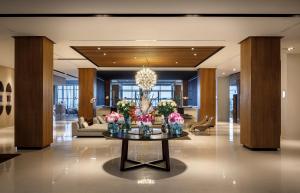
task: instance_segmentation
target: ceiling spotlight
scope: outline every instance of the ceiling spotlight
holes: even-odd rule
[[[106,53],[103,53],[104,56],[106,56]]]
[[[177,64],[178,64],[178,61],[174,62]]]
[[[113,60],[113,64],[116,64],[115,60],[114,62]]]
[[[137,59],[137,57],[134,57],[134,59]]]
[[[292,47],[288,47],[287,49],[289,52],[294,50],[296,48]]]
[[[194,50],[194,48],[191,48],[191,50]]]
[[[99,47],[96,49],[101,50],[101,48]]]
[[[197,56],[197,53],[192,54],[195,56]]]
[[[222,75],[225,75],[227,73],[223,72]]]
[[[234,73],[236,70],[236,68],[233,68]]]

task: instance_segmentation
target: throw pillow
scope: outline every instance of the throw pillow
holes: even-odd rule
[[[83,124],[83,128],[87,128],[88,127],[88,123],[87,122],[83,122],[82,126]]]
[[[78,123],[80,128],[83,128],[83,123],[85,122],[83,117],[80,117]]]

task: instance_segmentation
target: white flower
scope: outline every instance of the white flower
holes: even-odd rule
[[[123,103],[122,106],[123,107],[126,105]]]
[[[162,105],[165,106],[166,106],[166,102],[163,102]]]

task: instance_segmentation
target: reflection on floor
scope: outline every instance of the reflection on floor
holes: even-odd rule
[[[65,193],[89,193],[93,192],[110,193],[128,192],[132,193],[149,192],[195,193],[204,192],[230,192],[257,193],[264,192],[280,193],[299,192],[300,188],[298,177],[300,173],[300,141],[282,141],[282,149],[276,152],[256,151],[251,151],[242,147],[239,142],[239,126],[226,123],[218,123],[216,128],[209,131],[210,135],[190,135],[191,140],[178,140],[170,141],[171,172],[158,171],[146,168],[121,173],[118,169],[121,142],[117,140],[107,140],[103,138],[71,138],[71,123],[67,121],[55,123],[55,141],[51,147],[38,151],[22,151],[22,155],[4,163],[0,164],[0,192],[11,193],[27,192],[48,193],[52,192]],[[129,142],[129,157],[133,159],[146,160],[159,158],[161,155],[159,142]],[[13,140],[8,138],[14,136],[11,129],[0,129],[0,151],[15,151],[12,144]]]

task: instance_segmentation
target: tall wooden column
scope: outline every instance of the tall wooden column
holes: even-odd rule
[[[91,103],[93,98],[95,98],[96,94],[96,69],[92,68],[79,68],[79,102],[78,115],[79,117],[83,117],[90,123],[95,115],[96,106],[96,103]]]
[[[105,101],[105,106],[110,106],[110,80],[105,80],[105,97],[104,95],[105,99],[104,98]]]
[[[254,149],[258,148],[266,149],[276,149],[280,147],[281,117],[281,76],[280,47],[280,37],[249,37],[240,43],[241,45],[241,74],[240,78],[241,82],[240,113],[241,143],[245,146]]]
[[[200,109],[199,118],[197,119],[201,120],[207,115],[210,117],[214,117],[213,123],[215,124],[216,116],[216,69],[214,68],[200,68],[198,72],[198,74],[200,82]]]
[[[188,106],[188,96],[189,98],[188,93],[188,80],[183,80],[182,91],[183,89],[182,94],[183,92],[182,96],[183,94],[182,99],[183,106]]]
[[[19,148],[42,148],[50,145],[53,141],[53,82],[53,42],[45,37],[27,37],[21,36],[23,37],[15,37],[15,146]]]

